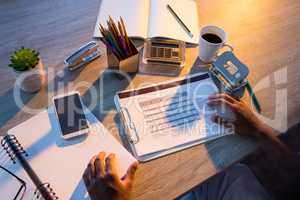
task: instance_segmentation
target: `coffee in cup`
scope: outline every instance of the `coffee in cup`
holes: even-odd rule
[[[201,29],[200,37],[199,42],[199,57],[201,61],[205,63],[209,63],[213,62],[216,58],[219,50],[220,49],[226,46],[233,52],[233,48],[230,44],[226,43],[227,37],[227,36],[224,30],[216,26],[209,25],[211,26],[206,26]]]

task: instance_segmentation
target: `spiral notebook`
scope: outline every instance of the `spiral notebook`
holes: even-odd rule
[[[120,166],[119,173],[121,176],[125,174],[127,169],[131,163],[135,161],[134,157],[119,143],[113,137],[96,118],[93,114],[87,111],[86,116],[90,124],[91,132],[85,137],[79,137],[68,141],[61,138],[59,134],[59,126],[57,122],[53,110],[53,106],[12,129],[8,131],[8,135],[1,139],[0,164],[17,176],[26,182],[26,191],[23,199],[59,199],[65,200],[70,199],[89,199],[84,183],[82,179],[82,175],[91,157],[101,151],[106,151],[108,154],[114,152],[118,158]],[[0,189],[1,199],[8,200],[16,193],[20,185],[16,178],[7,173],[0,173]],[[42,192],[44,197],[42,198]]]

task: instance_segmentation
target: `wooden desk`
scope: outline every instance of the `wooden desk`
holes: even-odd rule
[[[103,73],[107,65],[105,55],[82,70],[74,73],[66,72],[61,78],[57,73],[63,69],[63,61],[66,56],[85,42],[91,40],[100,0],[86,0],[45,1],[33,0],[29,3],[24,0],[17,1],[1,1],[0,6],[0,116],[1,135],[5,134],[8,129],[33,116],[17,108],[13,100],[13,89],[14,79],[11,69],[7,68],[10,53],[21,46],[33,47],[40,51],[43,62],[48,69],[49,75],[48,79],[49,87],[42,89],[39,93],[32,95],[22,94],[28,108],[44,108],[49,104],[48,100],[55,94],[67,88],[77,88],[84,97],[85,104],[89,104],[91,99],[96,100],[97,104],[93,112],[115,136],[119,139],[120,120],[116,114],[113,102],[115,91],[128,87],[128,83],[119,80]],[[230,43],[235,47],[235,54],[251,68],[250,80],[255,87],[263,109],[263,115],[271,119],[276,118],[278,124],[285,121],[288,128],[299,120],[297,115],[300,110],[300,78],[300,2],[296,0],[281,1],[277,0],[269,0],[261,1],[257,0],[247,1],[223,0],[214,1],[198,0],[200,15],[200,25],[215,24],[224,28],[228,34]],[[249,140],[235,136],[224,138],[183,151],[140,165],[134,187],[134,199],[153,199],[159,197],[165,199],[172,199],[208,178],[222,169],[239,160],[253,150],[255,145]],[[132,86],[137,87],[145,83],[158,82],[170,78],[166,77],[136,75],[131,82]],[[197,49],[188,49],[188,67],[182,72],[181,76],[188,74],[197,54]],[[88,94],[92,85],[98,90],[98,95],[92,97]],[[98,103],[103,102],[103,107]],[[281,127],[286,128],[284,123]]]

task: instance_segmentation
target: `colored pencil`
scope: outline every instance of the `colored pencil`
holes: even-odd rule
[[[130,54],[126,45],[126,42],[125,41],[123,32],[122,27],[120,22],[118,22],[118,26],[120,33],[120,38],[122,45],[123,49],[125,50],[125,54],[128,56],[130,56]]]
[[[127,58],[138,53],[137,49],[129,38],[126,30],[124,21],[123,20],[121,16],[119,21],[116,24],[110,15],[107,21],[107,28],[104,28],[100,23],[99,29],[103,37],[102,40],[103,42],[112,53],[120,60],[126,59]]]
[[[130,44],[129,40],[125,26],[125,24],[121,16],[120,19],[121,23],[124,33],[125,38],[124,36],[126,43],[126,44],[130,53],[132,54],[133,53],[132,48]]]

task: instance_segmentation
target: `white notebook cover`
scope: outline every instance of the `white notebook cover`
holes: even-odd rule
[[[82,175],[91,157],[102,151],[109,153],[115,153],[118,159],[120,168],[119,173],[121,177],[125,174],[129,165],[136,160],[104,127],[91,112],[86,111],[87,119],[90,123],[91,133],[86,137],[68,141],[62,139],[59,133],[59,128],[52,106],[49,109],[42,112],[7,132],[15,135],[28,154],[27,160],[41,180],[43,182],[48,182],[56,193],[59,199],[89,199],[82,179]],[[27,182],[27,191],[25,199],[30,199],[32,198],[35,187],[27,175],[18,163],[14,165],[5,155],[1,150],[1,163],[14,172]],[[0,177],[0,191],[14,187],[14,183],[5,177]]]

